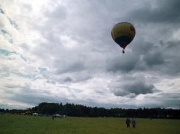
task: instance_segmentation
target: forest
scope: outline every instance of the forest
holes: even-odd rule
[[[56,114],[64,115],[68,116],[79,117],[126,117],[145,118],[151,118],[149,119],[158,118],[165,118],[176,119],[180,119],[180,109],[174,109],[154,108],[144,108],[132,109],[112,108],[108,109],[101,107],[91,107],[77,104],[65,103],[67,104],[58,103],[54,103],[42,102],[37,106],[23,110],[14,109],[8,110],[10,109],[0,109],[0,113],[4,113],[23,114],[27,114],[32,115],[32,113],[38,113],[39,115],[46,116],[50,116]]]

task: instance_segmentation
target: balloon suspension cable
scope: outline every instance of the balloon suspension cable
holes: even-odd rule
[[[126,44],[125,42],[121,44],[122,49],[123,47],[122,53],[125,53],[125,49],[127,45]]]

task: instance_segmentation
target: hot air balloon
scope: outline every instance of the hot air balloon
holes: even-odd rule
[[[125,51],[124,51],[127,45],[131,43],[131,42],[134,38],[135,36],[135,32],[136,34],[134,26],[130,23],[126,22],[121,22],[116,24],[115,24],[113,28],[112,27],[111,35],[113,39],[119,46],[123,48],[122,52],[125,53]]]

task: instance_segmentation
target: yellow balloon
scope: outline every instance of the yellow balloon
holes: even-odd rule
[[[115,24],[113,28],[112,27],[111,35],[113,39],[118,45],[124,49],[125,49],[127,45],[131,43],[131,42],[134,38],[136,33],[134,26],[130,23],[126,22],[123,22]],[[124,53],[124,50],[123,51]]]

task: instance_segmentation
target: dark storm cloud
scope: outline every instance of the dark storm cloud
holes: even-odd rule
[[[150,67],[154,66],[155,65],[160,65],[164,63],[164,57],[162,56],[162,52],[160,52],[155,50],[151,52],[150,52],[143,56],[143,61]]]
[[[137,96],[141,94],[153,94],[153,93],[158,91],[153,84],[146,82],[145,78],[139,76],[137,77],[133,77],[127,76],[129,77],[124,77],[125,79],[123,81],[119,80],[121,82],[117,83],[119,82],[114,83],[114,86],[113,87],[109,87],[111,88],[113,93],[115,94],[113,95],[120,96],[126,96],[133,97]]]
[[[72,78],[68,77],[64,79],[64,82],[72,82],[74,80]]]
[[[155,91],[153,89],[155,88],[154,85],[145,83],[141,81],[137,81],[139,82],[136,82],[129,84],[123,86],[123,88],[129,92],[130,93],[134,93],[135,95],[144,94],[152,93]]]
[[[157,45],[159,46],[154,46],[154,50],[147,51],[146,55],[143,55],[143,62],[147,64],[145,65],[148,65],[148,69],[153,70],[162,75],[165,74],[171,76],[179,76],[180,70],[179,71],[180,65],[180,55],[178,54],[180,50],[180,42],[175,40],[173,41],[163,41],[157,42]]]
[[[107,69],[107,71],[117,72],[118,71],[125,72],[129,72],[135,69],[136,65],[137,64],[139,60],[139,56],[137,55],[130,54],[128,55],[127,55],[123,57],[119,57],[119,56],[115,58],[108,60]]]
[[[180,7],[180,1],[178,0],[164,0],[162,1],[157,1],[155,4],[157,5],[151,5],[147,4],[146,6],[140,7],[136,10],[133,10],[130,14],[130,18],[135,21],[135,20],[141,23],[174,23],[179,23],[180,19],[180,13],[179,15],[180,10],[179,5]]]
[[[165,60],[164,59],[165,63],[164,61],[164,66],[162,66],[162,71],[163,73],[167,73],[168,75],[179,76],[180,71],[179,67],[180,69],[180,59],[179,61],[180,57],[179,53],[180,49],[180,41],[169,41],[165,43],[163,43],[163,52],[162,54]]]
[[[123,54],[122,57],[119,56],[112,59],[108,60],[107,71],[117,72],[118,71],[126,73],[128,72],[137,71],[146,71],[150,69],[152,70],[153,68],[151,67],[154,67],[159,66],[164,64],[165,57],[163,57],[163,53],[160,49],[160,48],[156,46],[151,43],[148,43],[142,42],[141,45],[137,45],[133,52],[127,52],[129,53],[124,56]]]
[[[156,43],[152,43],[143,41],[140,42],[142,43],[137,43],[136,46],[137,47],[133,46],[132,45],[134,52],[133,50],[134,55],[138,56],[138,60],[135,62],[137,62],[136,65],[136,69],[135,67],[134,71],[147,71],[154,70],[154,68],[157,68],[161,66],[164,66],[165,60],[165,58],[163,54],[162,47]]]
[[[179,76],[180,70],[179,71],[180,65],[180,55],[178,54],[180,50],[180,42],[178,41],[165,41],[167,40],[155,42],[154,43],[146,42],[142,40],[141,43],[137,43],[130,46],[128,47],[133,47],[133,51],[131,52],[127,52],[124,57],[124,55],[120,56],[114,56],[111,60],[111,58],[107,60],[107,71],[113,72],[130,73],[134,73],[139,71],[142,72],[148,72],[152,71],[155,72],[160,75]]]

